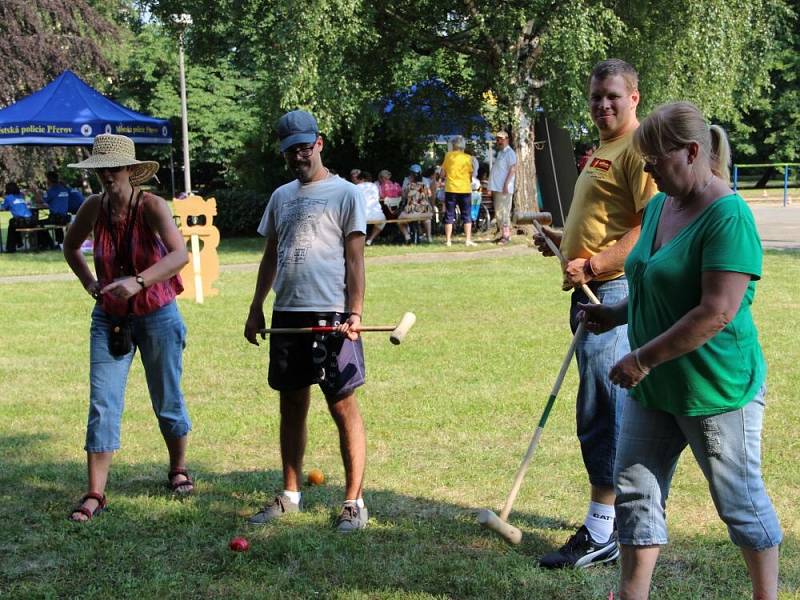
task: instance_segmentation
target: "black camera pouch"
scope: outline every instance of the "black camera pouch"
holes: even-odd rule
[[[131,352],[133,345],[131,326],[128,316],[113,321],[109,330],[109,352],[114,356],[118,357],[123,356]]]

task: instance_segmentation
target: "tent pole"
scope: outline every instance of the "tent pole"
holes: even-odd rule
[[[174,156],[173,147],[174,146],[170,145],[170,172],[171,178],[172,198],[175,199],[176,197],[175,183],[174,162]]]

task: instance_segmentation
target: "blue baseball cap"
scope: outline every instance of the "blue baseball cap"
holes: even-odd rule
[[[279,120],[277,126],[277,130],[280,143],[280,151],[285,152],[291,147],[298,144],[310,144],[315,142],[319,134],[318,124],[316,120],[310,113],[300,110],[294,110],[283,115]]]
[[[416,174],[421,174],[422,170],[421,166],[418,164],[412,164],[410,168],[410,172],[412,172]]]

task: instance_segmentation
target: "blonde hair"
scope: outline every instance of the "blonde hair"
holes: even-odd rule
[[[694,142],[698,144],[701,153],[709,162],[712,172],[726,183],[730,183],[730,146],[724,129],[716,124],[709,125],[697,106],[687,100],[660,105],[642,121],[640,127],[635,131],[633,140],[634,146],[639,153],[661,156],[678,147],[682,147]]]

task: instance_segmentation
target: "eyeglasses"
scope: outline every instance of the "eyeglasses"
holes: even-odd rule
[[[307,158],[311,156],[316,145],[316,143],[308,145],[296,146],[292,147],[283,152],[288,156],[294,155],[303,158]]]
[[[665,159],[674,152],[682,148],[683,147],[675,147],[660,155],[656,155],[642,154],[641,157],[645,164],[649,166],[656,166],[659,162]]]
[[[95,171],[99,172],[106,171],[113,173],[115,173],[119,172],[125,168],[127,168],[124,166],[116,166],[112,167],[100,167],[95,169]]]

